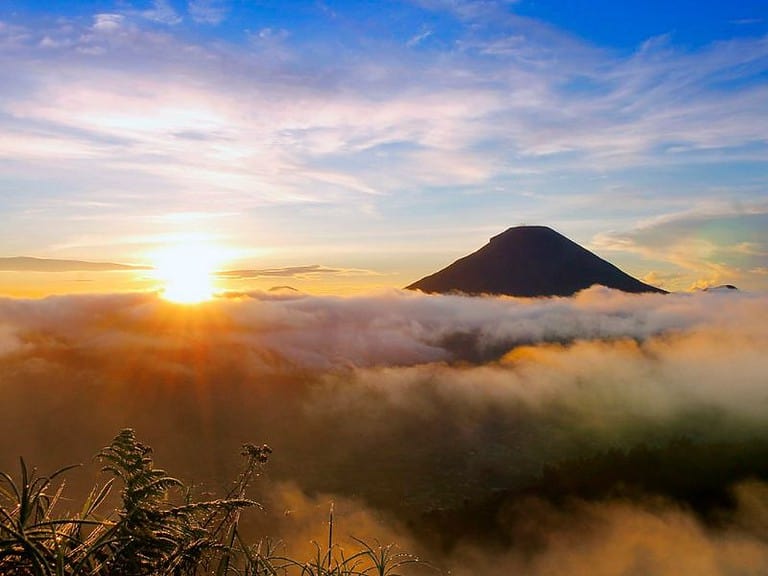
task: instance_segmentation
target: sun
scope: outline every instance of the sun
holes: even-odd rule
[[[172,302],[186,304],[200,303],[212,299],[215,291],[214,278],[220,259],[214,247],[210,245],[198,243],[181,243],[157,251],[153,256],[155,278],[162,284],[162,297]]]

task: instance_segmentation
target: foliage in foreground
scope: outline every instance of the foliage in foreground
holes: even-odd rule
[[[268,446],[244,445],[242,454],[245,459],[243,469],[227,494],[222,499],[197,501],[182,483],[154,466],[150,448],[137,441],[133,430],[127,429],[120,432],[109,445],[101,450],[97,457],[114,477],[103,486],[94,488],[77,513],[57,515],[56,507],[62,496],[63,483],[56,486],[55,481],[73,467],[64,468],[48,476],[39,476],[21,460],[19,479],[0,471],[0,574],[11,576],[51,576],[78,575],[101,576],[229,575],[248,576],[360,576],[365,575],[398,576],[402,567],[419,563],[417,557],[397,551],[393,545],[375,547],[359,540],[360,549],[349,557],[333,544],[331,516],[328,547],[316,546],[316,556],[304,562],[277,554],[267,540],[250,546],[242,538],[238,528],[241,511],[259,505],[245,496],[249,484],[265,464],[271,451]],[[116,479],[122,484],[121,508],[102,515],[100,508],[112,490]],[[172,491],[179,495],[174,501]]]

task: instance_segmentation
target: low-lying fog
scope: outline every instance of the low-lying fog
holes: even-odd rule
[[[154,451],[156,465],[203,490],[217,491],[236,474],[242,442],[268,443],[275,451],[253,494],[266,506],[250,520],[255,537],[267,533],[300,554],[312,538],[323,541],[329,500],[337,502],[336,533],[396,542],[456,574],[691,574],[758,574],[768,570],[768,440],[768,296],[739,293],[630,295],[594,287],[572,298],[531,300],[424,295],[397,291],[358,297],[250,294],[220,299],[195,307],[180,307],[148,295],[70,296],[36,300],[0,299],[0,469],[16,474],[18,455],[44,473],[74,461],[88,464],[70,475],[67,492],[73,499],[100,476],[92,456],[122,428],[131,427]]]

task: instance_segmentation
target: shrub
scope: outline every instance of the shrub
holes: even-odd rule
[[[48,476],[39,476],[21,459],[18,480],[0,471],[0,574],[7,576],[175,576],[211,574],[218,576],[234,574],[245,576],[361,576],[365,575],[398,576],[400,567],[419,563],[418,558],[396,550],[395,546],[370,545],[358,540],[359,550],[348,556],[333,543],[333,513],[332,509],[327,549],[316,544],[316,557],[303,562],[278,554],[268,539],[248,546],[239,531],[240,514],[246,508],[260,506],[245,496],[248,486],[267,462],[271,450],[268,446],[244,445],[242,453],[245,460],[242,470],[225,497],[213,500],[196,500],[182,482],[154,466],[151,449],[137,440],[132,429],[124,429],[96,457],[113,477],[103,485],[94,487],[78,512],[56,515],[64,484],[54,485],[55,481],[75,466],[63,468]],[[122,484],[120,509],[100,513],[117,479]]]

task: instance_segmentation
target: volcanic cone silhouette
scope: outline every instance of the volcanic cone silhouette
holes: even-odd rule
[[[626,273],[552,229],[544,226],[522,226],[511,228],[491,238],[488,244],[477,251],[456,261],[447,267],[410,285],[405,288],[430,293],[441,293],[492,294],[525,297],[556,296],[568,296],[597,284],[626,292],[636,293],[651,292],[664,293],[665,291],[642,282]]]

